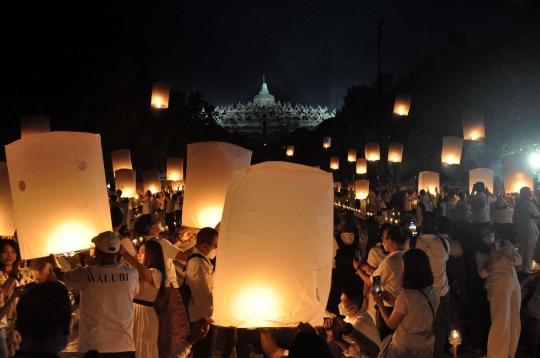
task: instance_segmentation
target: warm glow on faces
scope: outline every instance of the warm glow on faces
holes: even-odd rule
[[[144,264],[145,258],[146,247],[145,244],[142,244],[139,249],[139,250],[138,254],[137,259],[140,264]]]
[[[17,254],[13,247],[10,245],[5,245],[0,254],[0,261],[3,265],[8,266],[13,264],[17,259]]]

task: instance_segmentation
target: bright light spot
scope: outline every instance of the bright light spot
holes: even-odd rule
[[[274,290],[266,286],[261,286],[258,282],[251,285],[238,292],[233,299],[234,305],[237,309],[235,312],[236,319],[241,322],[243,327],[268,327],[273,325],[270,322],[280,321],[280,317],[283,317],[281,300]]]
[[[531,153],[530,160],[531,166],[534,168],[540,168],[540,153],[533,153],[532,155]]]
[[[157,103],[156,106],[156,108],[161,108],[162,104],[161,106],[161,103]]]
[[[223,207],[219,206],[208,206],[201,209],[197,214],[198,221],[202,227],[215,227],[221,220],[223,209]]]
[[[473,141],[477,139],[476,135],[474,135],[471,137],[471,141],[472,139]]]

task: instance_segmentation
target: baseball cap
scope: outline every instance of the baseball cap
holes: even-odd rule
[[[101,233],[95,237],[91,240],[95,245],[97,249],[105,253],[117,253],[120,249],[120,239],[117,233],[111,231],[107,231]]]

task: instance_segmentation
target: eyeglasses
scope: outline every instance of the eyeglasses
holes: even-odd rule
[[[209,244],[207,245],[214,246],[217,250],[218,246],[213,244]]]

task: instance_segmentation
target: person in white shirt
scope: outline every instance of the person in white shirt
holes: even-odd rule
[[[522,262],[521,272],[526,273],[530,273],[530,265],[537,246],[539,231],[537,224],[537,221],[540,217],[540,213],[533,202],[533,194],[528,186],[520,189],[520,194],[521,198],[516,205],[514,212],[515,212],[514,216],[515,220],[518,238],[518,243],[521,255],[523,259]],[[540,250],[536,249],[536,254],[537,260],[540,259]]]
[[[497,197],[488,191],[483,182],[478,182],[473,185],[473,194],[468,198],[468,203],[471,207],[472,217],[472,223],[477,224],[489,224],[490,220],[490,204],[494,203],[497,199]]]

